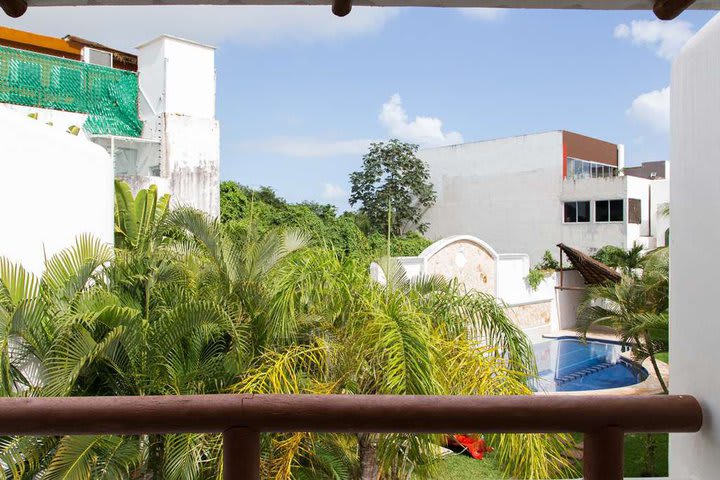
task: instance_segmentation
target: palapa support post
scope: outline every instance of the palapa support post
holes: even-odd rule
[[[653,7],[653,11],[658,19],[663,20],[671,20],[677,17],[693,4],[696,0],[656,0]]]
[[[0,6],[7,15],[14,18],[17,18],[21,16],[26,12],[27,8],[27,4],[26,0],[0,0]]]
[[[343,17],[347,15],[351,12],[352,8],[352,0],[333,0],[332,5],[332,13],[339,17]]]

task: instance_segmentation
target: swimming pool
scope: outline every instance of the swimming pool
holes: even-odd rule
[[[645,369],[621,357],[623,349],[621,345],[615,343],[594,341],[583,342],[574,338],[561,338],[542,342],[534,345],[534,349],[538,368],[539,378],[533,382],[532,388],[536,391],[573,391],[596,390],[622,387],[636,384],[645,380],[649,374]]]

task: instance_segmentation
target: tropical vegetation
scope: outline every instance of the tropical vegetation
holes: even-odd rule
[[[396,139],[385,142],[372,143],[364,156],[362,169],[350,174],[351,189],[350,205],[359,204],[359,212],[367,217],[368,222],[374,231],[389,232],[398,236],[415,229],[424,234],[429,225],[421,220],[423,213],[436,202],[436,193],[430,180],[429,167],[423,160],[417,157],[418,145],[402,142]]]
[[[623,272],[620,282],[592,286],[588,289],[585,301],[581,305],[578,311],[578,329],[586,335],[594,325],[603,325],[612,327],[626,344],[630,345],[636,358],[642,360],[649,358],[664,392],[669,392],[660,372],[657,361],[657,353],[666,351],[668,346],[669,316],[669,251],[665,246],[645,255],[636,247],[613,256],[621,261],[615,265]]]
[[[532,290],[536,290],[545,278],[546,278],[560,268],[559,262],[555,259],[550,251],[546,250],[543,255],[542,259],[535,265],[530,270],[526,279]]]
[[[221,182],[220,202],[221,206],[221,221],[228,230],[242,233],[251,226],[256,233],[261,235],[273,230],[291,227],[303,232],[307,235],[311,244],[324,246],[333,249],[339,256],[354,256],[368,260],[386,254],[388,246],[387,232],[374,229],[370,224],[367,216],[362,213],[349,211],[338,214],[336,206],[311,202],[291,203],[280,197],[269,186],[253,189],[231,181]],[[412,230],[400,235],[391,235],[390,246],[392,256],[416,256],[432,243],[418,232]]]
[[[154,186],[133,196],[127,184],[116,183],[115,249],[87,235],[47,260],[41,278],[5,259],[0,259],[0,395],[9,396],[174,395],[254,392],[258,393],[508,395],[531,395],[526,382],[534,372],[533,347],[491,296],[462,290],[458,284],[434,276],[409,282],[394,260],[378,259],[387,279],[384,285],[370,280],[366,262],[354,255],[344,255],[296,227],[259,229],[251,219],[242,225],[229,225],[190,208],[170,209],[168,196],[159,196]],[[0,437],[0,463],[9,479],[213,479],[222,477],[220,437],[208,434],[116,436]],[[292,433],[263,436],[262,474],[267,479],[375,479],[438,478],[438,436]],[[516,478],[555,478],[571,475],[572,464],[563,456],[568,438],[562,435],[498,435],[487,438],[497,451],[492,456],[506,474]]]

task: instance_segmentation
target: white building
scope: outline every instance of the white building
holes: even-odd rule
[[[628,248],[637,242],[648,248],[664,245],[669,221],[662,213],[663,206],[669,202],[668,162],[655,162],[643,168],[624,170],[624,147],[566,131],[542,133],[421,150],[418,156],[428,163],[432,181],[437,192],[437,203],[424,214],[423,221],[430,223],[428,236],[433,239],[462,234],[470,234],[483,239],[497,248],[500,253],[527,252],[533,264],[540,259],[545,250],[553,251],[556,244],[564,243],[591,253],[608,244]]]
[[[215,117],[215,71],[213,47],[165,35],[138,46],[138,55],[122,52],[78,37],[68,36],[61,39],[0,27],[0,63],[8,66],[0,71],[0,111],[10,111],[22,116],[33,115],[40,122],[62,129],[79,128],[81,135],[105,148],[113,160],[115,176],[128,182],[135,191],[155,183],[161,193],[170,193],[174,203],[196,207],[215,216],[219,215],[219,125]],[[68,168],[65,173],[71,177],[84,174]]]
[[[138,56],[117,51],[76,37],[52,38],[0,27],[0,216],[3,220],[3,231],[0,237],[0,254],[38,274],[43,271],[44,259],[71,245],[79,234],[89,233],[107,243],[113,243],[114,177],[127,181],[135,191],[155,183],[161,193],[171,193],[174,204],[192,205],[217,217],[219,213],[219,129],[215,114],[214,48],[165,35],[140,46]]]

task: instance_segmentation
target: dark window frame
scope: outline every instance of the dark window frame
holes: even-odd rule
[[[563,201],[563,214],[562,216],[564,225],[565,224],[591,223],[592,219],[591,205],[591,201],[587,200],[581,200],[577,201]],[[581,220],[581,211],[580,205],[584,203],[586,218],[585,220]],[[570,205],[574,209],[571,215],[568,215],[568,208]]]
[[[625,199],[603,199],[601,200],[595,200],[594,203],[595,216],[594,221],[597,223],[624,223],[627,216],[625,210],[626,204]],[[599,213],[598,204],[604,204],[606,209],[604,212]],[[618,210],[620,214],[619,220],[617,214]],[[619,210],[617,209],[618,204],[619,202]]]

